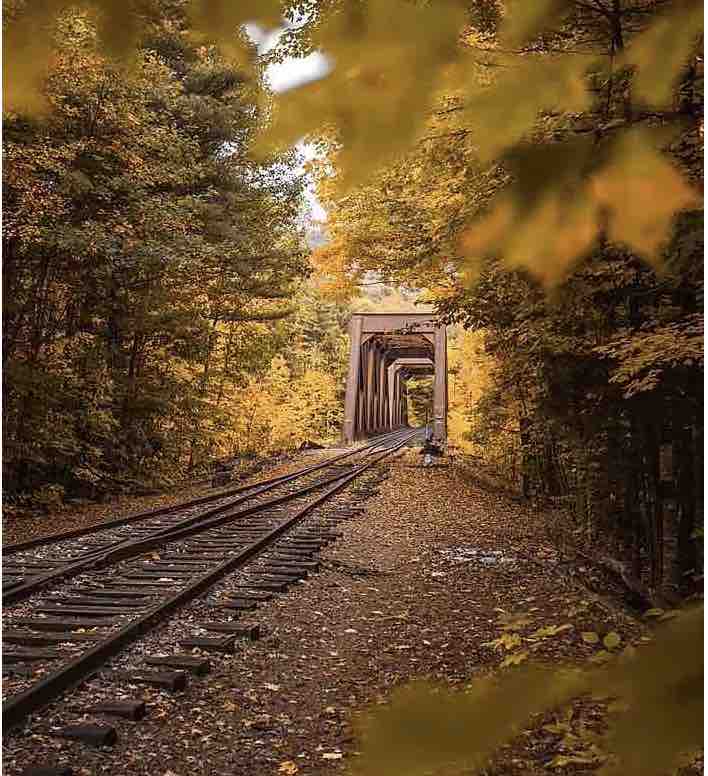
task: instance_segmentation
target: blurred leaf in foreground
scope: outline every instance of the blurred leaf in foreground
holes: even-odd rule
[[[583,689],[584,677],[578,672],[553,672],[548,669],[531,667],[511,671],[499,678],[489,677],[475,680],[464,694],[447,692],[426,683],[417,684],[397,690],[393,695],[390,705],[371,714],[365,721],[362,733],[362,755],[358,762],[356,772],[371,776],[401,774],[423,774],[448,764],[479,768],[499,746],[519,731],[530,715],[565,701]]]
[[[360,180],[409,141],[425,117],[441,70],[459,54],[456,41],[464,20],[463,8],[454,2],[441,2],[432,7],[419,7],[401,0],[373,0],[365,7],[350,7],[330,18],[318,33],[316,43],[332,61],[333,70],[321,80],[287,92],[278,99],[273,124],[261,140],[260,150],[267,150],[271,144],[290,145],[324,125],[336,128],[342,149],[339,159],[343,187]]]
[[[622,60],[624,64],[637,66],[638,71],[633,87],[637,96],[652,103],[665,103],[670,100],[673,88],[692,50],[703,27],[703,5],[696,2],[688,2],[674,9],[671,14],[664,14],[654,21],[632,44],[626,51]]]
[[[471,225],[461,240],[462,251],[473,263],[485,255],[501,255],[509,266],[525,268],[548,287],[560,283],[572,270],[576,262],[589,251],[604,224],[610,239],[627,245],[659,265],[661,248],[669,238],[674,216],[679,211],[700,206],[700,198],[669,160],[657,148],[653,136],[646,131],[634,130],[623,134],[614,141],[597,173],[590,173],[604,158],[586,141],[540,148],[532,146],[517,150],[508,162],[516,183],[501,194],[489,213]]]
[[[703,731],[703,608],[684,612],[675,620],[659,629],[654,643],[638,651],[636,657],[613,664],[599,681],[607,693],[622,698],[629,706],[611,719],[606,748],[618,755],[618,760],[603,767],[601,776],[659,776],[675,765],[680,754],[693,751],[702,745]]]
[[[63,4],[62,0],[38,0],[27,8],[19,8],[14,14],[3,6],[3,35],[2,58],[3,80],[3,110],[23,111],[35,114],[44,112],[48,105],[41,91],[41,86],[50,64],[51,38],[51,26],[55,15]]]
[[[609,224],[608,235],[611,240],[624,243],[658,264],[660,247],[668,239],[675,212],[700,206],[700,198],[682,177],[678,171],[656,148],[651,135],[647,131],[636,130],[625,134],[618,139],[608,164],[591,180],[591,192],[599,207],[609,210]]]
[[[703,608],[683,612],[677,619],[659,629],[654,643],[600,668],[588,670],[556,670],[534,666],[512,669],[498,678],[489,676],[473,681],[466,693],[453,692],[422,682],[395,690],[389,705],[369,713],[360,725],[361,753],[354,772],[367,776],[392,776],[396,774],[423,774],[454,765],[478,773],[494,752],[529,724],[531,715],[551,709],[589,691],[596,696],[622,698],[611,705],[610,728],[606,738],[607,747],[617,756],[604,767],[602,776],[651,776],[665,772],[683,754],[701,747],[703,710]]]
[[[188,7],[188,12],[195,31],[206,36],[208,40],[217,43],[222,53],[235,62],[245,65],[248,59],[240,28],[245,22],[256,22],[272,28],[278,25],[281,20],[279,0],[192,0]]]

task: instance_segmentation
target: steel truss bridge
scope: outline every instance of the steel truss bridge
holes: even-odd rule
[[[345,399],[343,438],[346,443],[375,434],[403,427],[408,424],[407,409],[407,381],[411,376],[434,375],[433,404],[433,438],[439,442],[445,442],[447,433],[447,371],[446,326],[437,324],[431,314],[356,313],[350,318],[349,329],[351,347]]]

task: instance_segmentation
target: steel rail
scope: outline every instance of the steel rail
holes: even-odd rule
[[[279,486],[331,465],[333,458],[312,467],[271,480],[266,484],[254,484],[248,489],[255,491],[185,519],[166,528],[158,529],[147,538],[118,541],[79,557],[58,568],[34,576],[27,581],[3,591],[2,600],[5,605],[18,602],[43,589],[48,583],[63,580],[89,569],[96,569],[111,562],[125,559],[176,538],[181,538],[220,524],[214,519],[219,514],[229,520],[236,516],[243,517],[268,506],[274,506],[305,494],[314,489],[320,488],[337,479],[336,475],[312,486],[232,513],[227,513],[238,505],[251,500]],[[391,435],[349,453],[336,457],[337,461],[355,454],[368,451],[400,438],[401,432]]]
[[[223,576],[243,566],[266,549],[303,519],[308,514],[341,490],[353,480],[385,458],[402,447],[419,432],[414,430],[400,441],[396,441],[367,463],[363,464],[354,472],[340,476],[327,490],[302,507],[263,537],[253,542],[236,555],[225,560],[170,597],[127,624],[103,641],[47,676],[28,689],[8,699],[3,704],[2,713],[6,731],[17,726],[30,714],[48,703],[63,692],[79,684],[128,644],[139,637],[185,603],[199,596]]]
[[[326,467],[380,444],[382,438],[392,438],[409,430],[405,429],[388,433],[367,444],[344,453],[336,455],[323,462],[283,475],[258,481],[251,484],[246,484],[175,504],[135,513],[99,524],[71,530],[47,536],[2,546],[2,556],[9,556],[25,550],[56,543],[68,539],[76,538],[122,526],[138,520],[143,520],[210,502],[262,486],[279,484],[296,476],[302,476]]]

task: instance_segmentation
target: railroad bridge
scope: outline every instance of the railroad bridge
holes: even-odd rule
[[[371,435],[407,426],[407,381],[411,376],[433,375],[433,436],[436,441],[445,442],[447,432],[447,372],[446,327],[436,323],[432,315],[424,313],[357,313],[350,318],[349,329],[351,348],[345,399],[343,438],[346,443]]]

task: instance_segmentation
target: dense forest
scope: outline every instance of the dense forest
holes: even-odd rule
[[[28,5],[18,1],[5,3],[6,53],[3,190],[3,369],[5,494],[16,500],[52,501],[179,480],[204,471],[217,460],[292,448],[309,439],[332,440],[338,434],[347,343],[343,330],[349,311],[387,302],[360,296],[366,285],[400,286],[456,326],[451,339],[451,442],[525,495],[566,508],[587,543],[630,563],[621,573],[638,589],[689,589],[697,568],[695,536],[702,530],[702,232],[703,81],[699,7],[693,4],[634,0],[573,0],[524,6],[487,0],[471,4],[311,3],[216,4],[169,2]],[[331,53],[338,66],[327,77],[276,96],[266,87],[267,64],[319,50]],[[304,189],[313,178],[327,214],[324,244],[309,248]],[[274,49],[262,56],[240,25],[247,20],[272,28],[283,13],[288,21]],[[318,152],[306,167],[292,143],[307,136]]]
[[[45,503],[171,481],[199,472],[216,459],[287,449],[309,438],[330,438],[338,432],[346,307],[320,299],[310,284],[303,214],[303,175],[296,152],[275,153],[256,163],[246,153],[267,109],[259,104],[258,83],[212,48],[190,41],[168,4],[156,4],[146,19],[140,46],[129,69],[109,58],[101,48],[97,22],[87,10],[67,9],[50,29],[53,57],[42,91],[48,109],[38,115],[19,109],[5,114],[3,185],[3,304],[4,493]]]

